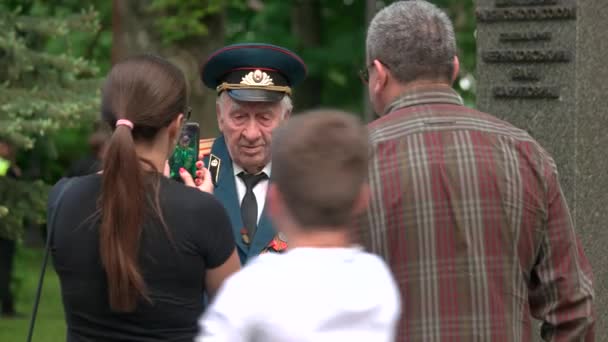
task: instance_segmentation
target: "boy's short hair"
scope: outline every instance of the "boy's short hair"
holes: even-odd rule
[[[323,226],[343,226],[349,224],[353,218],[354,205],[360,194],[362,185],[366,182],[368,165],[368,136],[367,131],[358,118],[351,114],[334,110],[315,110],[291,117],[286,123],[275,130],[272,142],[272,179],[281,194],[286,206],[294,218],[302,227]]]

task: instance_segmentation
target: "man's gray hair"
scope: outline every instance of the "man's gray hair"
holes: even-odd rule
[[[385,65],[399,82],[406,83],[418,80],[451,80],[454,69],[453,61],[457,50],[453,25],[446,13],[427,1],[419,0],[411,0],[409,1],[398,1],[386,7],[377,13],[370,24],[367,35],[366,46],[368,64],[376,59]]]
[[[281,114],[284,118],[289,112],[290,114],[293,108],[292,98],[286,94],[280,102],[281,110]],[[220,113],[224,110],[225,106],[229,103],[233,104],[237,103],[228,96],[226,92],[222,92],[216,99],[216,104],[218,105]]]

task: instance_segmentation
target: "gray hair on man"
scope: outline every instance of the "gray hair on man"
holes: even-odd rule
[[[226,110],[228,105],[232,106],[240,104],[228,96],[226,92],[223,92],[217,97],[216,102],[220,115]],[[293,105],[291,97],[286,94],[280,102],[281,109],[281,115],[283,119],[293,110]],[[269,103],[266,105],[270,106],[274,105],[274,103]]]
[[[398,1],[384,8],[376,14],[369,26],[366,43],[368,63],[376,59],[385,65],[399,82],[406,83],[421,79],[428,80],[451,80],[454,70],[454,60],[457,50],[453,24],[445,12],[429,2],[420,0],[411,0],[409,1]]]

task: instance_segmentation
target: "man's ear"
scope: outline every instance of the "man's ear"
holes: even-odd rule
[[[221,110],[219,103],[216,103],[216,112],[218,127],[220,132],[223,132],[223,120]]]
[[[381,93],[385,88],[388,82],[389,78],[389,71],[379,60],[374,60],[372,64],[375,69],[376,75],[374,83],[373,88],[376,93]]]
[[[293,108],[290,108],[290,109],[284,112],[283,115],[283,119],[289,119],[292,113]],[[284,96],[288,96],[290,95],[286,95]]]
[[[353,209],[354,214],[357,215],[364,213],[367,209],[369,204],[371,194],[369,185],[366,183],[362,185],[360,189],[359,194],[354,204]]]
[[[289,119],[291,115],[292,111],[293,110],[289,110],[285,112],[283,118],[284,119]]]
[[[452,83],[454,83],[458,77],[460,70],[460,64],[459,60],[457,56],[454,56],[453,67]]]

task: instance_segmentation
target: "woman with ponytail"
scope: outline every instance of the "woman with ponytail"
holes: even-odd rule
[[[60,279],[68,331],[68,341],[192,341],[197,332],[197,320],[203,310],[203,295],[213,296],[225,278],[240,268],[229,220],[221,204],[210,193],[213,187],[206,169],[202,180],[197,178],[197,187],[186,170],[182,174],[184,185],[163,176],[165,164],[175,145],[188,111],[188,92],[184,76],[178,68],[158,56],[145,55],[128,59],[115,65],[110,72],[102,90],[101,118],[114,129],[106,148],[102,172],[96,174],[75,178],[64,192],[58,205],[51,240],[54,265]],[[51,204],[62,186],[58,184],[48,197]]]

